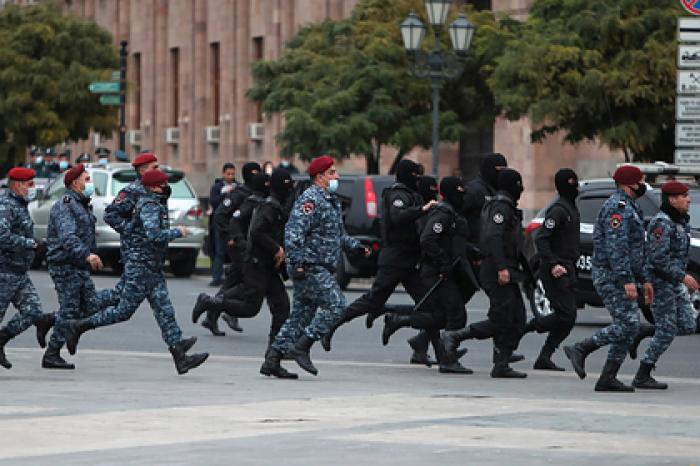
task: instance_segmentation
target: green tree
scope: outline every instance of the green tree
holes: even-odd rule
[[[328,153],[341,158],[356,154],[365,156],[368,173],[378,173],[380,150],[387,144],[398,149],[397,161],[415,146],[429,147],[431,143],[430,82],[412,77],[398,26],[412,9],[420,13],[425,9],[421,0],[360,0],[350,19],[339,21],[328,21],[303,28],[290,41],[279,60],[259,62],[253,65],[255,84],[248,92],[249,99],[262,103],[263,111],[268,115],[279,113],[284,116],[285,126],[276,139],[286,154],[298,154],[305,160],[321,153]],[[483,67],[489,60],[493,69],[494,46],[474,40],[483,46],[467,57],[464,76],[457,84],[446,87],[442,94],[441,140],[458,141],[468,124],[492,124],[496,109],[485,80],[490,73]],[[492,13],[470,13],[471,20],[502,35]],[[432,45],[428,37],[425,48]]]
[[[532,134],[533,141],[540,141],[548,135],[563,130],[568,143],[597,139],[612,148],[624,151],[627,160],[672,160],[674,144],[674,108],[676,72],[676,19],[681,13],[678,2],[660,2],[656,0],[537,0],[519,37],[508,43],[504,54],[497,59],[497,67],[489,83],[508,119],[517,119],[527,115],[538,127]]]
[[[116,109],[100,105],[96,96],[89,93],[87,87],[92,80],[109,77],[109,70],[118,67],[118,50],[113,46],[110,34],[98,26],[66,13],[53,4],[25,7],[9,6],[0,10],[0,160],[10,164],[23,155],[26,147],[32,144],[48,146],[68,140],[75,140],[87,137],[91,128],[107,135],[118,126]]]

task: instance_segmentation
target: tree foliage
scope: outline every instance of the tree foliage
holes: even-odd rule
[[[11,162],[15,155],[23,154],[26,147],[33,144],[48,146],[68,140],[75,140],[87,137],[91,128],[108,135],[117,127],[116,109],[99,105],[97,96],[90,94],[87,88],[91,81],[108,78],[110,69],[118,67],[118,50],[113,46],[110,34],[95,24],[65,13],[53,4],[27,7],[8,6],[0,10],[0,157]]]
[[[656,0],[537,0],[519,37],[508,42],[505,53],[497,59],[497,66],[489,82],[498,104],[502,106],[508,118],[515,119],[528,115],[538,127],[532,134],[533,141],[539,141],[552,133],[563,130],[568,142],[597,139],[612,148],[623,150],[629,160],[672,160],[674,141],[676,50],[676,19],[681,12],[677,2],[660,2]]]
[[[320,153],[328,153],[341,158],[357,154],[366,157],[368,173],[378,173],[380,150],[385,145],[396,147],[400,156],[417,146],[429,147],[431,143],[431,114],[430,81],[416,78],[409,73],[409,64],[401,39],[399,24],[412,9],[418,12],[425,11],[421,0],[360,0],[349,19],[338,21],[328,21],[303,28],[291,39],[279,60],[258,62],[252,66],[256,84],[247,92],[250,99],[262,103],[262,110],[268,115],[279,113],[284,116],[285,124],[277,139],[285,154],[299,154],[301,158],[308,159]],[[474,50],[465,61],[465,72],[460,80],[447,86],[442,93],[441,140],[458,141],[467,124],[481,125],[492,124],[496,109],[486,80],[493,68],[499,46],[482,41],[476,36]],[[489,34],[509,37],[509,33],[498,26],[492,12],[471,13],[470,18]],[[432,44],[427,36],[425,48]],[[450,48],[444,34],[446,48]]]

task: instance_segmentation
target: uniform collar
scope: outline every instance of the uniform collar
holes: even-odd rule
[[[75,191],[71,189],[66,189],[65,194],[66,195],[71,197],[78,202],[86,206],[90,204],[90,198],[88,198],[82,194]]]
[[[29,202],[27,200],[25,197],[19,195],[8,188],[7,192],[9,196],[20,202],[23,206],[27,206]]]
[[[321,195],[326,199],[330,201],[334,200],[335,197],[333,193],[332,193],[328,190],[321,187],[316,184],[312,184],[311,188],[313,189]]]

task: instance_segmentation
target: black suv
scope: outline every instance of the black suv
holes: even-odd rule
[[[366,246],[371,248],[372,253],[368,258],[361,255],[349,255],[342,253],[337,266],[336,275],[339,284],[342,289],[346,289],[351,279],[355,277],[370,278],[376,274],[376,266],[378,254],[381,248],[381,238],[379,222],[382,214],[382,193],[384,189],[392,185],[396,179],[392,176],[374,175],[340,175],[338,189],[336,193],[341,202],[344,224],[347,233],[360,241]],[[295,199],[311,184],[308,175],[292,175],[295,183],[293,194]]]
[[[575,290],[578,308],[586,306],[603,307],[602,301],[593,287],[591,276],[592,236],[598,213],[603,203],[616,189],[614,181],[610,179],[587,180],[580,183],[580,192],[576,203],[581,215],[580,236],[580,256],[576,263],[577,280]],[[691,246],[689,256],[688,272],[700,279],[700,170],[685,169],[680,167],[663,164],[637,164],[645,174],[648,187],[647,193],[638,200],[646,224],[660,210],[660,186],[667,176],[674,176],[688,184],[690,188],[691,204],[690,212],[691,222]],[[525,229],[525,254],[535,272],[539,269],[539,258],[534,243],[534,236],[544,220],[543,216],[548,206],[539,211]],[[538,279],[535,286],[526,289],[533,314],[543,316],[552,312],[541,281]],[[696,312],[700,307],[700,293],[695,293],[690,297]],[[642,312],[647,320],[654,321],[650,311],[646,306],[642,306]],[[691,181],[683,180],[685,176],[691,176]],[[699,328],[700,316],[697,316]]]

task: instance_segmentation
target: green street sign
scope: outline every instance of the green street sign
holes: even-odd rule
[[[111,74],[111,80],[114,81],[120,81],[121,79],[121,72],[119,71],[113,71]]]
[[[120,93],[120,82],[106,81],[96,82],[90,83],[89,88],[90,93],[102,94],[115,93]]]
[[[101,105],[112,105],[117,106],[121,105],[121,96],[118,94],[105,94],[100,96],[99,101]]]

